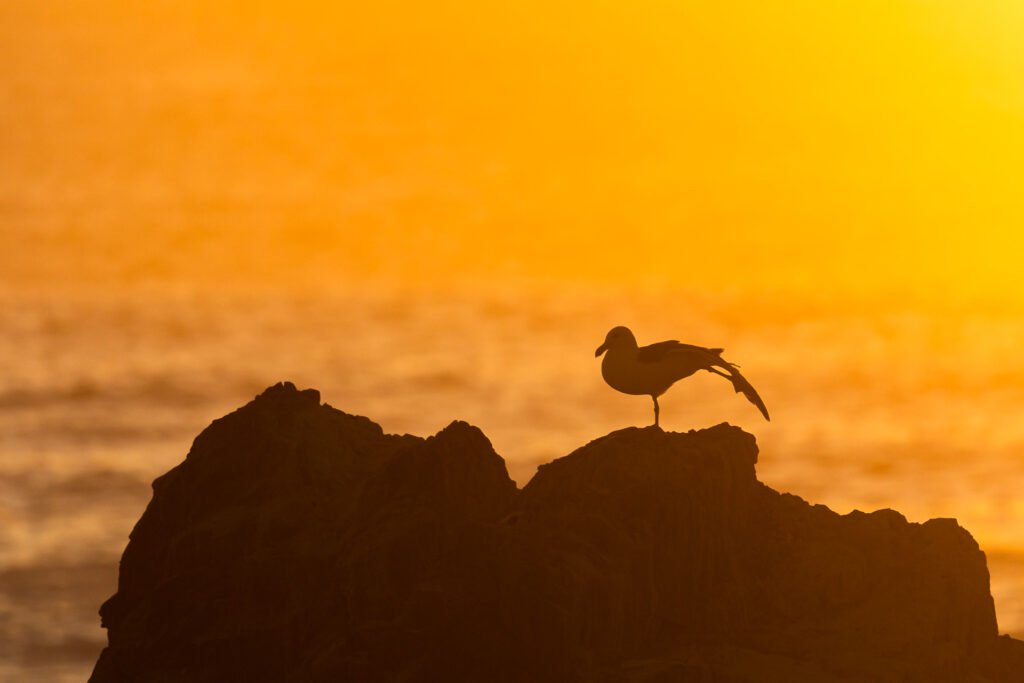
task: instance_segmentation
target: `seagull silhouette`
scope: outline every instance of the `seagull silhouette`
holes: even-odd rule
[[[672,340],[639,347],[635,337],[629,328],[619,325],[609,331],[603,344],[596,349],[595,358],[607,352],[602,362],[602,376],[611,387],[623,393],[634,395],[650,395],[654,403],[655,426],[660,426],[658,397],[664,393],[677,381],[692,375],[699,370],[704,370],[721,376],[731,381],[736,392],[741,393],[760,410],[766,420],[770,420],[765,404],[751,385],[739,372],[737,366],[724,360],[721,356],[724,349],[695,346]]]

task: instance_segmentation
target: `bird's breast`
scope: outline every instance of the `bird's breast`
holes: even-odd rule
[[[657,367],[653,364],[640,363],[636,358],[625,354],[617,354],[608,352],[602,362],[602,375],[607,384],[618,391],[628,394],[639,395],[660,394],[671,385],[672,380],[663,373],[657,372]]]

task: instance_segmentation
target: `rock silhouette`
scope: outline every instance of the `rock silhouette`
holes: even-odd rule
[[[1019,681],[1024,671],[1024,643],[998,634],[984,553],[953,519],[911,524],[893,510],[842,515],[768,488],[755,479],[755,438],[728,424],[683,434],[633,428],[615,432],[541,468],[525,488],[518,490],[483,433],[460,421],[429,438],[386,435],[375,423],[320,404],[319,393],[284,383],[270,388],[248,405],[216,421],[197,438],[185,461],[155,481],[152,501],[133,531],[121,562],[118,592],[100,608],[110,641],[96,665],[91,681],[467,681],[806,682]]]

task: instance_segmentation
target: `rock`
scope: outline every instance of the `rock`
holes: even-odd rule
[[[620,430],[544,466],[520,492],[481,431],[457,421],[429,439],[387,435],[375,423],[320,404],[318,394],[286,384],[273,386],[245,407],[215,422],[197,438],[185,461],[155,481],[153,499],[134,530],[121,562],[119,590],[100,610],[110,641],[96,665],[91,681],[531,681],[914,682],[1018,682],[1024,669],[1024,643],[998,635],[984,555],[969,534],[950,519],[911,524],[893,510],[842,515],[768,488],[756,480],[757,448],[753,437],[728,424],[680,435],[651,428]]]

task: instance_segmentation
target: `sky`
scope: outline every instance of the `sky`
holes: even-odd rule
[[[1018,187],[1024,166],[1024,6],[1015,1],[875,0],[852,2],[521,2],[509,3],[147,2],[11,0],[0,7],[0,150],[0,230],[9,246],[0,257],[0,282],[9,287],[46,284],[105,285],[146,282],[331,286],[367,276],[416,283],[525,277],[756,291],[875,293],[1024,302],[1018,262],[1024,242],[1024,207]]]

